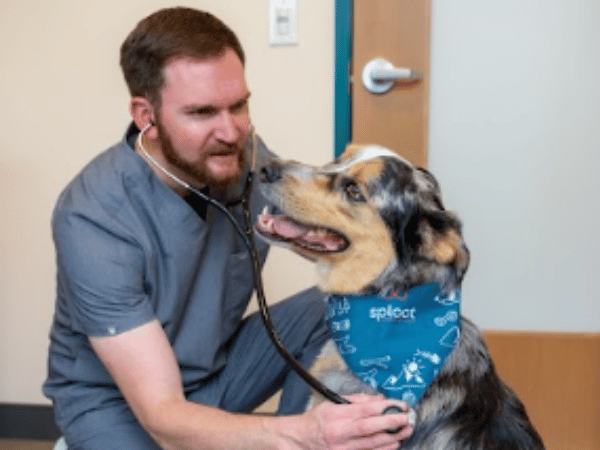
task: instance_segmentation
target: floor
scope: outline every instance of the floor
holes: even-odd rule
[[[54,443],[53,441],[32,441],[26,440],[4,439],[0,439],[0,450],[52,450]]]
[[[25,440],[0,438],[0,450],[53,450],[55,441]],[[279,400],[280,392],[279,392],[258,408],[257,412],[266,414],[270,414],[277,409],[277,405]]]

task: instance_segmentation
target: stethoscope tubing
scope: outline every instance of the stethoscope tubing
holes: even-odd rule
[[[275,327],[271,319],[265,295],[259,263],[259,258],[255,243],[253,230],[251,224],[250,198],[256,167],[256,136],[253,125],[250,129],[252,143],[252,157],[251,166],[247,176],[242,196],[236,201],[228,202],[228,207],[241,203],[244,216],[244,229],[238,222],[226,206],[213,198],[197,189],[180,179],[165,168],[148,153],[144,147],[142,141],[143,134],[154,124],[150,123],[138,134],[138,146],[147,159],[163,173],[190,192],[204,200],[224,214],[231,223],[242,240],[250,256],[251,266],[254,286],[257,296],[257,300],[261,317],[269,337],[276,349],[292,369],[308,384],[327,399],[336,404],[349,404],[349,401],[327,387],[307,371],[294,357],[287,349],[276,332]]]

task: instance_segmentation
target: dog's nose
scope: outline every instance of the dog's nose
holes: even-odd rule
[[[266,183],[272,183],[277,181],[281,179],[282,175],[282,168],[280,163],[276,161],[271,161],[262,168],[260,173],[261,177],[260,178],[261,182]]]

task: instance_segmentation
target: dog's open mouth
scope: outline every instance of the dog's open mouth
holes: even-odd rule
[[[269,239],[293,244],[304,249],[316,252],[339,252],[345,250],[349,245],[348,240],[341,234],[333,230],[300,222],[289,217],[283,214],[271,214],[266,206],[258,219],[255,227],[258,232]]]

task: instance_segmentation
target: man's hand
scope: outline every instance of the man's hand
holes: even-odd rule
[[[405,404],[384,399],[383,396],[373,396],[361,394],[346,397],[352,404],[338,405],[328,402],[324,402],[303,415],[306,422],[305,435],[307,447],[302,448],[336,450],[385,449],[394,450],[399,448],[399,441],[407,438],[413,431],[407,413],[383,415],[383,411],[391,405],[400,406],[402,410],[408,410]],[[399,431],[393,435],[388,431],[401,427]]]

